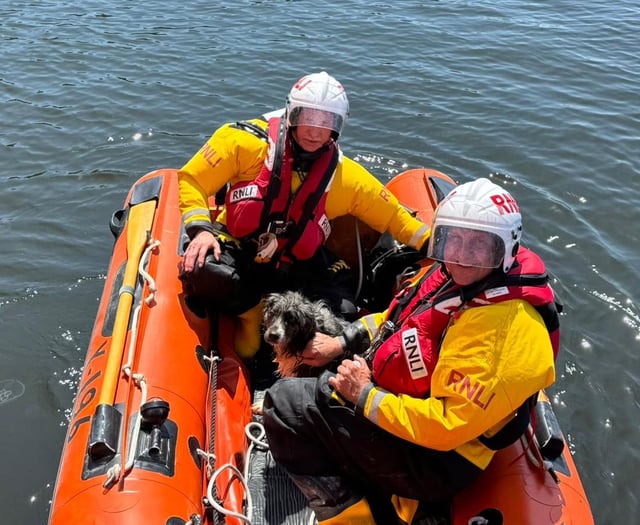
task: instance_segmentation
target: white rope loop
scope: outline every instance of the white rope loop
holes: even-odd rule
[[[132,369],[139,330],[139,320],[142,305],[138,304],[135,308],[132,315],[130,342],[128,348],[127,361],[121,369],[125,376],[133,380],[135,385],[141,389],[141,398],[137,412],[128,452],[127,461],[123,470],[119,464],[115,465],[108,469],[107,476],[103,486],[108,488],[128,474],[133,467],[135,460],[136,447],[131,445],[137,444],[139,438],[141,423],[140,407],[146,403],[148,393],[145,376],[141,373],[133,373]],[[148,305],[154,300],[157,289],[155,281],[151,275],[145,270],[152,251],[160,245],[160,241],[150,239],[138,265],[138,272],[146,283],[150,292],[143,302]],[[118,294],[135,294],[135,288],[122,286]]]
[[[138,268],[139,273],[147,284],[148,290],[150,291],[149,295],[145,298],[145,302],[148,306],[154,300],[157,289],[156,283],[152,276],[147,272],[145,268],[147,265],[151,252],[161,244],[159,240],[150,240],[148,245],[140,260]]]

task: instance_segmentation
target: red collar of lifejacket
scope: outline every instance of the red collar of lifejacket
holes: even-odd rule
[[[533,306],[540,315],[549,333],[555,359],[559,351],[560,340],[559,323],[559,316],[563,308],[549,283],[549,279],[544,263],[540,257],[530,250],[520,247],[516,263],[506,275],[497,269],[486,280],[480,283],[477,289],[466,287],[458,290],[460,300],[459,305],[447,305],[449,315],[459,315],[464,308],[489,304],[514,299],[521,299]],[[436,310],[446,297],[439,296],[435,305]],[[450,292],[455,294],[455,289]]]
[[[534,306],[553,301],[553,292],[547,287],[548,277],[544,264],[540,258],[528,249],[521,247],[518,257],[509,272],[505,275],[499,267],[483,280],[467,286],[461,286],[454,284],[444,264],[437,263],[413,286],[409,290],[405,290],[406,298],[399,298],[398,305],[401,311],[397,313],[395,323],[399,324],[411,315],[417,314],[432,306],[457,297],[460,301],[447,309],[450,316],[457,317],[465,307],[484,304],[498,300],[504,300],[506,295],[510,298],[519,297],[527,300]],[[423,284],[428,278],[433,280],[432,290],[406,311],[412,299]],[[486,291],[504,287],[510,291],[495,298],[486,296]],[[513,294],[516,287],[520,290],[518,294]]]

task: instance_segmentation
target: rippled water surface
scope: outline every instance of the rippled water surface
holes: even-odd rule
[[[351,100],[351,117],[341,140],[344,150],[384,180],[407,167],[428,166],[464,181],[491,173],[516,196],[525,217],[525,241],[545,257],[565,305],[557,384],[550,390],[562,427],[568,437],[598,524],[633,523],[639,510],[636,486],[640,384],[639,232],[637,204],[640,200],[640,136],[638,31],[640,11],[636,1],[603,2],[438,1],[422,2],[238,0],[221,6],[214,2],[36,1],[3,3],[0,7],[0,237],[0,380],[24,384],[24,394],[12,401],[0,402],[0,501],[4,523],[45,523],[65,431],[113,244],[106,223],[138,176],[160,167],[181,167],[221,122],[251,117],[282,105],[291,83],[307,72],[325,69],[343,82]]]

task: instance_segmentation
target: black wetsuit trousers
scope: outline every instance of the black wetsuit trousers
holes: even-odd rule
[[[323,494],[335,494],[338,499],[351,500],[371,493],[393,495],[439,503],[448,500],[477,477],[481,470],[454,451],[435,451],[401,439],[379,428],[349,406],[343,405],[332,397],[327,380],[330,374],[326,372],[319,378],[284,378],[276,382],[266,393],[264,403],[264,423],[270,448],[275,460],[291,474],[294,479],[315,478],[314,484],[323,483],[323,478],[329,485]],[[345,501],[328,501],[326,505],[341,506]],[[306,496],[312,501],[317,490],[313,490]],[[299,487],[305,492],[305,483],[298,483]]]

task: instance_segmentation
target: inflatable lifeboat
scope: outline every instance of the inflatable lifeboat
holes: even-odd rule
[[[223,317],[213,319],[198,315],[187,306],[178,277],[178,265],[187,239],[182,227],[178,201],[177,170],[163,168],[141,177],[130,189],[123,209],[114,213],[110,226],[116,240],[62,452],[49,518],[49,525],[87,524],[120,525],[148,523],[157,525],[242,524],[307,524],[315,522],[305,500],[271,458],[259,419],[251,413],[251,403],[263,393],[250,371],[233,351],[234,319]],[[593,517],[574,463],[547,398],[541,393],[532,426],[518,442],[500,451],[478,481],[454,499],[449,516],[439,516],[437,522],[459,525],[593,524]],[[415,260],[394,245],[380,256],[380,236],[349,216],[336,221],[330,247],[361,272],[363,294],[381,286],[366,286],[372,275],[385,282],[395,281],[396,273]],[[394,177],[386,187],[428,224],[437,204],[456,183],[437,170],[413,169]],[[369,298],[386,306],[391,296]],[[212,216],[219,211],[212,201]]]

